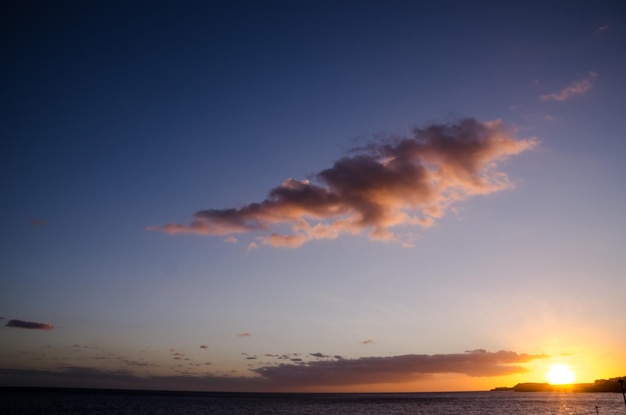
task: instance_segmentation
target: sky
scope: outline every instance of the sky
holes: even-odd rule
[[[544,382],[551,365],[569,365],[579,383],[626,375],[626,255],[626,185],[626,11],[620,1],[354,1],[60,2],[12,1],[2,6],[1,124],[0,275],[0,385],[227,391],[381,392],[482,390],[524,382]]]

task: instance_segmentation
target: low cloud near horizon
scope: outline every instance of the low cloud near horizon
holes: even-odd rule
[[[365,357],[354,359],[322,360],[311,361],[304,364],[283,364],[258,368],[251,370],[272,382],[284,385],[316,386],[331,385],[346,385],[380,383],[400,383],[414,381],[426,375],[455,373],[475,377],[488,377],[501,376],[527,372],[528,370],[519,364],[546,357],[546,355],[519,354],[511,351],[488,352],[483,349],[456,354],[419,355],[415,354],[386,357]]]
[[[286,179],[281,185],[270,190],[267,198],[259,203],[250,203],[240,208],[210,209],[195,213],[190,224],[170,224],[146,227],[147,230],[158,230],[170,235],[182,233],[209,236],[225,236],[228,243],[233,241],[232,235],[256,232],[262,232],[257,240],[262,244],[277,247],[298,247],[311,240],[333,239],[342,234],[358,234],[365,231],[372,240],[406,242],[393,229],[402,225],[428,227],[444,214],[448,206],[472,196],[492,193],[512,187],[506,174],[497,170],[497,163],[534,147],[538,141],[534,139],[515,139],[512,129],[500,121],[481,122],[472,118],[465,118],[453,123],[432,125],[414,129],[411,135],[371,143],[363,148],[357,149],[335,162],[333,166],[314,175],[311,180]],[[291,232],[277,233],[274,228],[286,224]],[[255,248],[258,243],[254,242],[249,246]]]
[[[8,327],[28,329],[51,330],[55,327],[51,324],[30,321],[26,321],[14,319],[9,320],[5,326]]]
[[[43,386],[52,383],[59,386],[70,387],[78,385],[85,387],[102,387],[219,391],[294,391],[323,386],[339,387],[344,386],[389,383],[404,383],[418,381],[437,374],[456,374],[474,377],[494,377],[529,372],[522,364],[550,357],[543,354],[526,354],[509,351],[489,352],[481,349],[463,353],[424,355],[415,354],[384,357],[365,357],[350,359],[335,356],[333,360],[320,360],[319,357],[329,358],[330,356],[312,353],[314,360],[292,359],[293,363],[271,364],[250,370],[255,376],[197,375],[139,376],[125,370],[106,371],[102,369],[85,367],[62,367],[51,371],[35,370],[0,369],[0,386],[10,381],[12,385],[27,386]]]

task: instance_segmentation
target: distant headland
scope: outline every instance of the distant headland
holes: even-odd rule
[[[496,387],[490,391],[503,391],[526,392],[618,392],[622,392],[620,380],[626,379],[626,375],[625,377],[618,377],[607,379],[602,379],[596,380],[592,383],[560,384],[538,383],[519,383],[512,387]]]

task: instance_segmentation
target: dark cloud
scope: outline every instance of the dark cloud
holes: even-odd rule
[[[365,340],[360,342],[360,344],[371,344],[375,342],[371,339],[367,339]]]
[[[242,332],[244,333],[239,333],[238,332],[237,337],[248,337],[252,336],[252,334],[248,332]]]
[[[425,375],[441,373],[454,373],[477,377],[502,376],[529,371],[519,364],[547,357],[546,355],[538,355],[520,354],[509,351],[489,352],[481,350],[458,354],[420,355],[407,355],[387,357],[365,357],[356,359],[322,360],[308,362],[303,365],[282,364],[277,366],[267,366],[252,370],[272,382],[285,385],[289,384],[305,386],[366,384],[372,383],[405,382],[415,380]]]
[[[207,349],[210,347],[206,344],[204,344],[199,347],[202,349]]]
[[[20,320],[12,319],[7,322],[6,327],[22,328],[27,329],[51,330],[55,327],[52,324]]]
[[[401,225],[428,227],[443,214],[448,206],[471,196],[495,192],[510,187],[507,175],[496,170],[496,164],[511,156],[532,148],[536,143],[535,139],[516,140],[511,129],[499,121],[481,122],[468,117],[455,123],[434,125],[413,131],[412,135],[370,144],[335,162],[333,166],[316,174],[313,178],[317,183],[306,180],[288,179],[270,191],[268,197],[260,203],[251,203],[238,208],[204,210],[194,214],[191,224],[171,224],[147,227],[148,230],[160,230],[168,234],[187,233],[203,235],[226,235],[262,231],[261,243],[277,247],[297,247],[312,239],[333,239],[341,234],[367,232],[373,240],[401,240],[391,229]],[[285,234],[273,233],[274,227],[283,224],[292,230]]]

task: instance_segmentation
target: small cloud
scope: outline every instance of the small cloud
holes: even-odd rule
[[[331,356],[325,355],[324,354],[317,352],[319,353],[309,353],[309,355],[314,357],[321,358],[327,358]]]
[[[600,32],[605,31],[610,29],[610,26],[608,25],[601,25],[603,26],[599,26],[596,30],[596,32]]]
[[[47,225],[49,223],[45,220],[35,219],[30,219],[29,222],[30,225],[34,227],[38,227]]]
[[[202,349],[207,349],[210,347],[206,344],[204,344],[199,347]]]
[[[244,333],[239,333],[235,336],[240,337],[248,337],[252,336],[252,334],[248,332],[242,332]]]
[[[246,357],[246,360],[257,360],[257,357],[255,356],[250,356]]]
[[[367,339],[361,342],[359,343],[362,344],[369,344],[376,343],[371,339]]]
[[[51,330],[55,327],[52,324],[36,322],[12,319],[7,322],[6,327],[10,327],[28,329]]]
[[[590,70],[587,77],[580,81],[574,82],[569,86],[564,88],[560,91],[555,93],[540,95],[540,99],[543,101],[553,100],[556,101],[564,101],[569,99],[577,95],[583,94],[590,90],[593,86],[591,80],[594,78],[598,77],[598,74]]]
[[[232,236],[229,236],[224,239],[224,242],[229,243],[236,244],[238,241],[236,237]]]

